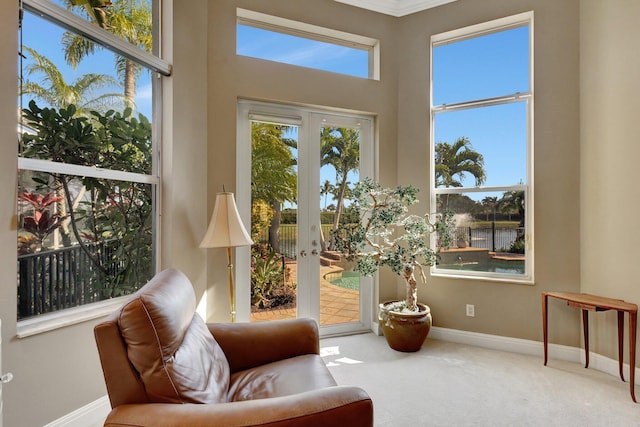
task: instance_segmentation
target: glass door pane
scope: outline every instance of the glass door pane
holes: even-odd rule
[[[298,174],[298,127],[294,126],[257,121],[251,121],[251,233],[254,244],[251,249],[251,321],[264,321],[297,317],[297,265],[296,261],[298,249],[297,202]]]
[[[361,321],[360,305],[360,275],[353,271],[353,265],[347,261],[341,253],[335,250],[332,233],[339,223],[353,221],[353,213],[350,209],[350,195],[354,184],[359,180],[361,136],[359,128],[347,125],[339,121],[333,122],[331,117],[323,117],[320,129],[320,167],[319,171],[320,183],[320,211],[321,235],[320,272],[320,326],[335,325]]]

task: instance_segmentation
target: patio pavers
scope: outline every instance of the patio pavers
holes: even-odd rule
[[[359,291],[345,288],[333,284],[324,279],[325,275],[330,272],[342,271],[341,268],[333,266],[321,266],[320,273],[320,325],[322,326],[354,322],[360,321],[360,312]],[[291,318],[296,318],[296,308],[280,309],[275,309],[251,313],[251,321],[267,321]],[[289,275],[289,279],[293,280],[297,279],[296,265],[293,263],[288,265],[290,271]]]

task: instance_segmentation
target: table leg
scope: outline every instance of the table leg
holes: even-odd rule
[[[624,311],[617,311],[618,329],[618,350],[619,370],[619,374],[622,381],[624,381],[623,366],[623,348],[624,344],[623,343],[624,339],[623,335],[624,335]]]
[[[630,356],[629,364],[630,368],[630,389],[632,400],[635,402],[637,402],[635,395],[635,370],[636,348],[636,340],[637,318],[637,312],[629,312],[629,334]]]
[[[543,336],[544,358],[544,366],[548,365],[547,364],[548,346],[547,323],[548,319],[547,306],[547,300],[548,296],[543,293],[542,296],[542,310],[543,332]]]
[[[583,309],[582,311],[583,329],[584,338],[585,358],[585,368],[588,368],[589,364],[589,347],[588,314],[588,310]]]

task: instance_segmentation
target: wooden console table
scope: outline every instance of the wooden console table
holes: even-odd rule
[[[544,349],[544,365],[547,365],[548,344],[547,323],[548,318],[547,305],[548,297],[551,297],[567,301],[567,305],[581,309],[582,313],[584,340],[586,361],[585,368],[588,368],[589,360],[588,311],[599,311],[616,310],[618,323],[618,347],[619,373],[620,377],[624,382],[623,369],[623,348],[624,314],[626,311],[629,315],[629,340],[630,392],[632,400],[636,403],[635,390],[635,363],[636,341],[637,317],[638,305],[621,300],[581,293],[563,292],[543,292],[542,297],[543,337]]]

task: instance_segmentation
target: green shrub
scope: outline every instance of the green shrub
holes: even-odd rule
[[[525,242],[523,238],[517,238],[511,245],[509,249],[509,252],[514,253],[524,254],[525,252]]]
[[[287,284],[285,278],[289,273],[289,269],[284,266],[283,261],[283,256],[277,253],[266,244],[257,244],[252,246],[251,267],[251,304],[259,309],[266,309],[286,305],[294,302],[296,290],[295,284]]]

